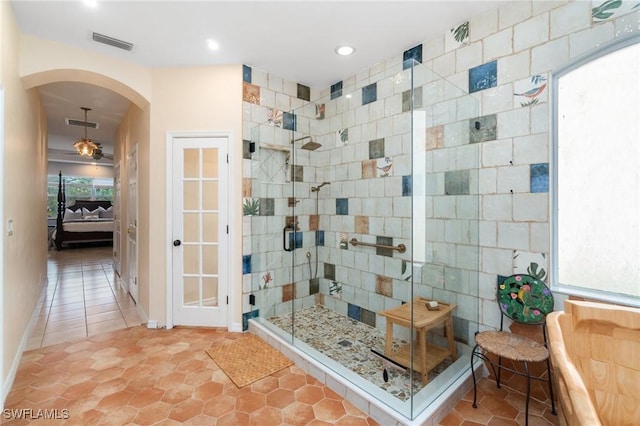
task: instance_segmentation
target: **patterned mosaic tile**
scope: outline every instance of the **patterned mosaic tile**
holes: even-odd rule
[[[336,132],[337,140],[337,142],[343,144],[347,144],[348,142],[349,136],[349,132],[348,128],[344,128],[346,129],[341,129]]]
[[[259,213],[260,216],[273,216],[274,214],[274,199],[272,198],[260,198],[259,203],[260,206]]]
[[[297,83],[297,98],[308,101],[310,101],[310,87]]]
[[[372,178],[376,177],[377,173],[376,164],[377,164],[376,160],[363,160],[362,163],[362,178]]]
[[[251,255],[243,255],[242,262],[242,268],[243,274],[250,274],[251,272]]]
[[[426,129],[426,150],[429,150],[441,148],[444,146],[444,125],[432,127]]]
[[[335,265],[333,264],[328,263],[324,263],[324,278],[331,280],[335,280]]]
[[[296,121],[296,115],[292,113],[284,112],[283,115],[282,127],[287,130],[297,131]]]
[[[468,195],[469,193],[470,180],[469,175],[469,170],[458,170],[454,171],[445,172],[445,195]]]
[[[321,120],[325,118],[325,114],[326,108],[325,104],[316,104],[315,107],[315,118]]]
[[[393,163],[393,159],[390,157],[386,157],[382,158],[378,158],[376,161],[377,177],[387,177],[393,175],[392,171]]]
[[[467,21],[453,28],[451,28],[449,32],[445,33],[445,47],[447,52],[462,46],[466,45],[469,41],[469,22]]]
[[[252,82],[252,68],[246,65],[243,65],[243,82],[250,83]]]
[[[376,101],[377,99],[377,83],[373,83],[369,85],[362,88],[362,105],[365,105]]]
[[[545,90],[547,87],[547,79],[545,75],[537,74],[526,80],[519,81],[514,83],[514,96],[519,105],[523,107],[534,105],[546,101],[547,95]]]
[[[497,140],[497,116],[495,114],[485,116],[472,119],[469,120],[469,143],[476,143],[493,140]]]
[[[414,61],[418,63],[422,63],[422,44],[421,44],[414,47],[403,52],[403,69],[407,69],[413,66]]]
[[[539,163],[537,164],[530,164],[530,193],[545,193],[549,192],[549,163]]]
[[[369,217],[367,216],[355,216],[355,232],[359,234],[368,234],[369,232]]]
[[[259,105],[260,103],[260,87],[249,83],[243,82],[243,101]]]
[[[409,373],[394,369],[388,369],[388,382],[384,382],[383,375],[384,364],[377,356],[372,353],[371,348],[384,354],[385,342],[385,335],[375,328],[362,322],[338,313],[320,305],[315,306],[295,312],[295,321],[296,337],[328,357],[354,372],[402,401],[409,400],[412,386],[415,393],[423,388],[419,375],[415,375],[412,383]],[[292,327],[292,313],[267,319],[278,328],[288,332]],[[452,363],[447,359],[428,374],[431,381]],[[402,345],[409,343],[399,339],[394,339],[392,345],[394,351]],[[357,307],[352,304],[354,316]]]
[[[369,159],[375,159],[384,157],[385,149],[385,142],[384,138],[379,138],[381,139],[377,139],[369,141]]]
[[[349,212],[348,205],[348,198],[337,198],[336,201],[336,214],[339,215],[349,215],[348,210]]]
[[[339,97],[342,96],[343,83],[344,82],[340,81],[332,85],[330,91],[331,91],[330,95],[330,99],[334,99]]]
[[[469,69],[469,93],[473,93],[475,92],[497,86],[497,61],[493,61],[473,68]]]
[[[380,275],[376,275],[376,293],[389,297],[393,297],[393,287],[392,278]]]

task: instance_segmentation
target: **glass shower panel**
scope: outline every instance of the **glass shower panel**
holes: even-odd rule
[[[472,134],[479,113],[478,101],[422,65],[407,63],[362,87],[345,88],[284,114],[279,125],[273,120],[251,129],[255,151],[251,155],[251,197],[244,198],[245,224],[250,224],[250,251],[251,293],[256,296],[256,305],[252,307],[261,324],[324,366],[330,375],[343,377],[381,406],[412,420],[469,369],[469,346],[478,327],[478,282],[479,276],[478,219],[478,185],[479,151]]]

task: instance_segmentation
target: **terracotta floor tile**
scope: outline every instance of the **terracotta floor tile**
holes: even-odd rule
[[[296,365],[281,370],[244,388],[238,388],[204,351],[239,338],[243,333],[233,333],[220,329],[192,329],[180,327],[169,330],[150,330],[143,326],[126,327],[130,322],[140,321],[134,304],[111,269],[111,247],[55,252],[49,266],[49,281],[44,304],[35,310],[37,327],[28,341],[33,350],[24,353],[11,391],[5,401],[6,408],[47,408],[68,409],[71,415],[64,425],[119,425],[123,424],[156,425],[311,425],[379,425],[374,420]],[[441,421],[441,425],[503,425],[524,424],[523,396],[510,388],[496,389],[495,382],[483,379],[478,382],[479,409],[471,408],[472,393],[467,393],[462,401]],[[548,404],[532,400],[531,426],[547,426],[557,424],[557,417],[551,415]],[[74,319],[88,322],[91,329],[87,338],[87,327],[63,328],[73,324]],[[86,291],[88,298],[77,298]],[[25,424],[10,420],[7,424]]]

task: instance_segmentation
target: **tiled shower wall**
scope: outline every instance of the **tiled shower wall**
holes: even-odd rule
[[[324,295],[324,303],[370,324],[376,321],[374,313],[409,298],[404,280],[410,274],[429,284],[430,296],[459,304],[456,338],[464,339],[465,327],[476,328],[471,323],[478,316],[481,328],[499,326],[499,311],[494,299],[497,276],[529,271],[545,279],[549,266],[549,73],[603,43],[638,30],[640,17],[634,2],[576,1],[517,1],[473,18],[436,38],[429,40],[318,93],[254,69],[245,86],[245,157],[243,197],[253,199],[252,185],[256,183],[254,160],[249,160],[248,147],[252,129],[258,124],[279,123],[284,127],[298,124],[296,138],[311,133],[324,146],[315,152],[303,152],[298,162],[304,170],[303,182],[299,185],[298,220],[302,235],[296,259],[296,280],[310,277],[304,254],[316,239],[325,244],[320,248],[319,283],[308,281],[296,289],[298,295],[318,291]],[[434,188],[427,189],[431,219],[427,227],[429,244],[426,264],[421,269],[402,262],[403,255],[372,254],[370,249],[345,247],[344,239],[355,237],[373,242],[393,237],[392,244],[410,243],[406,222],[411,208],[407,203],[416,185],[409,170],[409,134],[403,123],[406,92],[384,89],[387,79],[401,71],[405,59],[414,59],[475,97],[479,106],[476,117],[451,117],[458,127],[437,121],[426,124],[424,139],[433,172],[443,177],[434,179]],[[283,252],[281,241],[269,247],[251,247],[260,229],[278,229],[284,226],[291,209],[283,206],[293,194],[280,194],[275,184],[260,193],[267,209],[258,215],[278,215],[271,224],[265,221],[251,226],[252,217],[245,217],[244,307],[245,319],[258,314],[248,303],[248,294],[266,284],[268,290],[258,294],[255,309],[278,305],[292,296],[292,278],[283,262],[277,262]],[[445,152],[454,127],[457,141],[462,131],[468,143],[465,151],[480,160],[480,170],[457,164],[461,156]],[[313,217],[315,206],[310,187],[326,180],[333,183],[320,191],[319,218]],[[303,107],[305,99],[327,99],[320,104],[304,108],[296,120],[272,110],[289,111]],[[471,217],[467,223],[440,221],[438,217],[458,217],[460,208],[472,216],[474,198],[478,221]],[[357,107],[346,113],[338,108],[347,93],[352,92],[358,99],[350,101]],[[479,269],[478,278],[459,265],[462,258],[472,263],[475,256]],[[479,237],[477,255],[459,249],[470,246],[476,232]],[[273,256],[274,262],[255,261],[254,257]],[[271,150],[273,156],[286,157],[283,151]],[[269,265],[279,265],[281,270],[269,271]],[[389,177],[378,176],[389,168]],[[422,102],[427,105],[426,93],[422,93]]]

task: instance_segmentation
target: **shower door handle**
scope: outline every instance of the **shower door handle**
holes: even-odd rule
[[[293,250],[293,248],[289,247],[288,249],[287,246],[287,230],[291,229],[292,228],[284,227],[283,232],[283,249],[288,252],[294,251]]]

